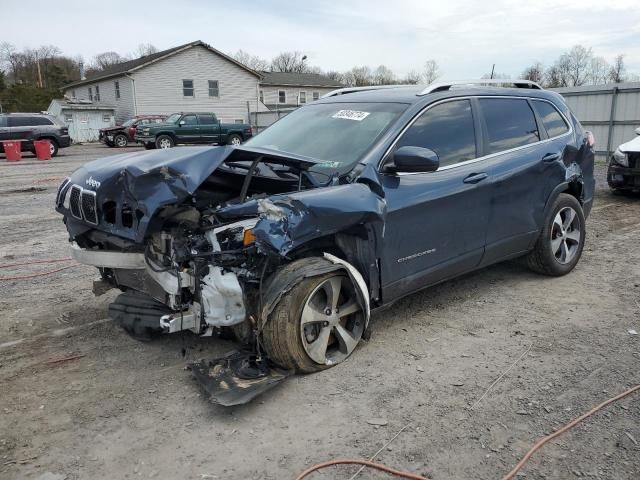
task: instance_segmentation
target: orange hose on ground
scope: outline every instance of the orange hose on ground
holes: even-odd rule
[[[7,281],[27,279],[39,277],[48,275],[62,271],[67,269],[77,267],[81,265],[77,264],[74,264],[49,271],[33,274],[19,276],[5,277],[0,277],[0,281]]]
[[[555,432],[544,437],[537,442],[508,474],[504,476],[502,480],[511,480],[519,471],[535,452],[545,444],[573,427],[585,419],[611,403],[623,398],[628,395],[640,389],[640,385],[637,385],[614,397],[609,399],[596,406],[586,413],[576,418],[566,425]]]
[[[339,459],[320,463],[309,468],[296,477],[296,480],[301,480],[316,471],[333,465],[346,464],[352,464],[363,465],[367,467],[379,470],[396,476],[402,478],[413,480],[430,480],[427,478],[419,475],[404,471],[397,470],[382,464],[366,460],[352,459]]]
[[[533,446],[510,472],[503,477],[502,480],[511,480],[522,468],[535,452],[548,442],[569,430],[582,421],[608,405],[627,396],[636,391],[640,390],[640,384],[632,387],[618,395],[607,400],[594,407],[584,414],[576,418],[555,432],[544,437],[537,442]],[[425,477],[413,473],[396,470],[381,464],[365,460],[351,459],[343,459],[324,462],[315,465],[302,472],[295,480],[302,480],[313,472],[333,465],[344,464],[356,464],[365,466],[383,471],[399,477],[415,480],[430,480]]]

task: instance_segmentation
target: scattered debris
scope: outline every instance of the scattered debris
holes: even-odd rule
[[[625,432],[625,434],[635,445],[639,445],[638,444],[637,440],[628,432]]]
[[[389,423],[386,419],[382,418],[371,418],[366,420],[366,423],[376,426],[385,426]]]
[[[636,330],[632,329],[628,330],[628,332],[630,335],[638,335],[638,332]]]
[[[55,364],[63,363],[69,361],[70,361],[81,358],[85,356],[84,354],[77,354],[79,355],[74,355],[65,357],[49,359],[46,363],[50,365]]]
[[[424,368],[422,366],[418,365],[416,368],[418,372],[424,372]]]

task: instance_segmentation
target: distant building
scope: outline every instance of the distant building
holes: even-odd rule
[[[330,91],[343,87],[340,83],[325,76],[313,73],[260,72],[263,77],[260,83],[260,87],[259,100],[270,110],[283,109],[300,106],[318,99]]]
[[[50,104],[47,110],[49,114],[56,117],[67,125],[69,129],[69,134],[73,142],[78,143],[93,142],[98,141],[100,129],[110,127],[115,125],[115,107],[103,104],[98,105],[81,101],[75,101],[64,99],[53,99]]]
[[[250,110],[265,110],[258,103],[259,82],[261,75],[200,40],[190,43],[155,53],[133,60],[114,65],[89,77],[65,86],[64,93],[68,99],[86,100],[95,106],[107,105],[114,107],[116,120],[120,123],[136,115],[151,114],[167,114],[184,111],[214,112],[222,122],[248,122],[248,101]]]

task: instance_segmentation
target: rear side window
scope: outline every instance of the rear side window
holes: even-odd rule
[[[0,127],[6,127],[7,125],[7,121],[5,116],[0,116]]]
[[[49,119],[45,117],[33,117],[31,118],[32,122],[31,125],[53,125],[53,122]]]
[[[565,121],[554,106],[547,102],[535,100],[533,102],[534,106],[546,130],[549,137],[552,138],[563,134],[569,131],[569,128]]]
[[[200,124],[209,125],[215,124],[216,123],[213,115],[209,114],[210,115],[204,114],[203,115],[199,115],[199,118]]]
[[[475,129],[469,100],[457,100],[443,103],[430,108],[419,117],[409,128],[398,142],[396,147],[413,146],[431,149],[439,156],[441,167],[473,159],[476,155]]]
[[[36,125],[34,117],[22,116],[9,116],[8,119],[8,127],[17,127],[32,126]]]
[[[479,100],[487,129],[487,133],[489,142],[488,149],[489,154],[506,150],[537,142],[541,140],[533,112],[525,99],[484,98]]]

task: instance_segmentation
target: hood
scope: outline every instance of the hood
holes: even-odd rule
[[[618,147],[621,152],[626,153],[640,152],[640,135],[637,135],[634,139],[628,142],[622,144]]]
[[[280,164],[294,166],[300,169],[305,169],[315,164],[312,160],[293,155],[256,148],[224,146],[220,147],[203,147],[197,146],[121,154],[89,162],[71,175],[68,189],[74,184],[83,189],[82,202],[90,202],[86,208],[91,209],[91,203],[95,201],[95,221],[82,221],[72,216],[72,210],[60,204],[56,205],[56,210],[65,215],[69,232],[79,234],[93,228],[138,242],[144,239],[150,224],[158,210],[168,205],[179,205],[195,193],[220,165],[232,156],[234,161],[250,161],[260,157],[274,158]],[[124,222],[122,218],[125,210],[131,221]],[[108,211],[113,211],[112,219],[108,220]]]
[[[104,128],[99,129],[100,132],[104,132],[111,131],[119,130],[123,128],[125,128],[120,125],[116,125],[116,126]]]

